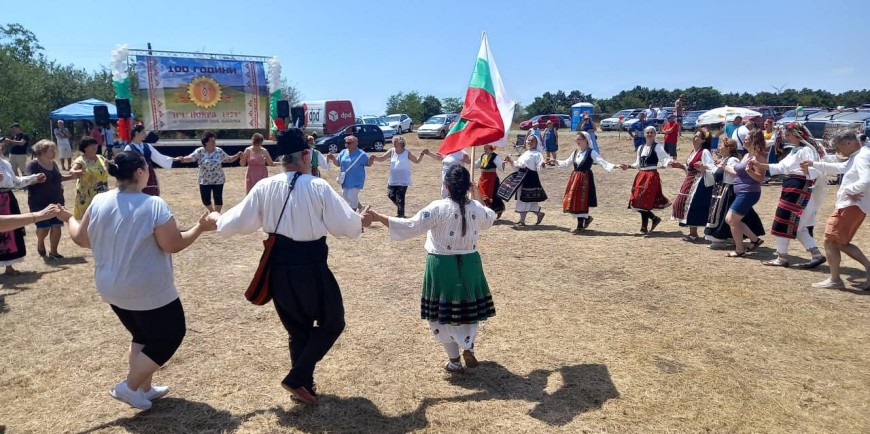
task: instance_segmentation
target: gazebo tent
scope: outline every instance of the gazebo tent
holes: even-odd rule
[[[50,113],[50,120],[62,120],[66,121],[71,120],[94,120],[94,115],[93,111],[95,105],[104,105],[108,107],[109,117],[112,120],[117,120],[117,110],[114,104],[109,103],[92,98],[74,103],[55,110]]]

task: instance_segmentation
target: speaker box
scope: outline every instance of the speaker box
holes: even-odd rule
[[[123,99],[116,99],[115,103],[117,110],[117,114],[119,119],[124,119],[132,117],[130,100],[125,98]]]
[[[109,115],[108,106],[102,105],[98,105],[93,108],[94,113],[95,123],[102,126],[108,125],[109,121]]]
[[[290,108],[289,101],[285,100],[279,100],[277,103],[277,118],[285,119],[290,117]]]
[[[305,121],[304,117],[305,115],[305,110],[301,107],[292,107],[290,116],[292,119],[292,123],[295,127],[300,128],[304,125]]]

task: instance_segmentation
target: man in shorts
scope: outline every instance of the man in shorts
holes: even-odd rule
[[[806,172],[811,166],[829,175],[843,174],[842,182],[838,190],[835,211],[828,219],[825,231],[825,248],[831,275],[823,281],[811,285],[816,288],[844,289],[845,285],[840,276],[841,251],[860,263],[865,267],[866,278],[863,284],[857,285],[860,290],[870,291],[870,261],[857,246],[851,243],[870,209],[870,147],[863,146],[854,132],[845,132],[835,136],[832,141],[839,157],[848,159],[838,163],[803,161],[801,166]]]

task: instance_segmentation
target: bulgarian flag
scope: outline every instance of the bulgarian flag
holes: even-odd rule
[[[507,94],[494,59],[488,45],[486,33],[484,31],[474,70],[466,94],[463,107],[459,118],[450,130],[438,150],[439,154],[446,155],[468,147],[484,145],[504,146],[506,142],[512,120],[515,103]]]

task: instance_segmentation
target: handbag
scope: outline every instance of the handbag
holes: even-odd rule
[[[272,251],[277,240],[276,234],[284,213],[291,194],[295,187],[295,184],[302,172],[296,172],[290,183],[289,190],[274,230],[268,234],[268,238],[263,241],[264,246],[264,250],[253,278],[245,293],[246,299],[253,304],[258,306],[267,304],[272,298],[270,288],[270,280]]]
[[[366,153],[361,151],[360,155],[358,155],[358,156],[345,171],[341,171],[336,179],[336,181],[340,184],[338,185],[342,185],[345,179],[346,173],[353,168],[356,164],[362,157]]]

